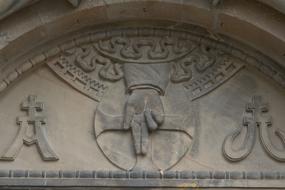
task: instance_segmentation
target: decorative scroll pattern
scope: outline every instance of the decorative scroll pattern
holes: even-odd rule
[[[224,156],[228,159],[232,161],[240,161],[244,159],[251,153],[255,143],[256,139],[257,128],[259,129],[260,141],[268,155],[276,160],[284,162],[285,160],[285,133],[278,128],[272,127],[272,119],[268,114],[269,110],[268,105],[262,102],[261,96],[254,96],[251,103],[246,104],[246,115],[243,121],[243,126],[232,134],[226,137],[223,146],[223,150]],[[280,140],[283,146],[283,150],[278,148],[274,145],[272,140],[277,137]],[[243,137],[241,145],[239,148],[234,148],[233,145],[238,137]],[[273,132],[271,133],[277,136],[275,137],[270,136],[270,129]]]
[[[36,144],[41,155],[43,160],[48,161],[54,161],[58,160],[58,156],[56,154],[53,150],[48,140],[45,127],[46,125],[46,118],[43,116],[41,116],[37,113],[43,111],[44,107],[44,104],[36,101],[36,96],[30,95],[21,105],[22,110],[27,112],[27,116],[19,117],[17,119],[17,123],[20,128],[18,133],[13,143],[0,159],[3,160],[13,161],[16,157],[23,145],[24,144],[28,146]],[[27,132],[31,124],[33,127],[34,134],[28,137]]]
[[[83,62],[82,58],[77,56],[76,59],[76,63],[80,65],[80,67],[76,66],[68,57],[61,57],[61,59],[57,61],[49,63],[50,68],[75,88],[80,91],[87,95],[89,97],[97,101],[99,101],[102,97],[104,93],[104,91],[108,88],[106,84],[101,81],[100,81],[87,73],[86,71],[92,71],[95,66],[88,65],[84,62]]]
[[[133,28],[136,32],[143,36],[148,36],[155,33],[160,33],[164,36],[184,36],[186,40],[202,45],[211,44],[218,49],[222,49],[224,53],[232,56],[240,60],[244,63],[252,66],[258,69],[264,74],[272,79],[282,87],[285,88],[285,77],[284,70],[279,67],[277,63],[265,56],[252,50],[242,51],[240,47],[234,47],[226,43],[219,41],[214,41],[206,37],[197,36],[192,34],[175,31],[168,32],[164,29],[150,28],[146,30],[143,28]],[[0,82],[0,92],[5,91],[9,85],[15,82],[23,74],[29,71],[34,67],[38,65],[45,64],[47,59],[60,56],[62,53],[62,51],[69,51],[71,47],[80,46],[80,47],[84,44],[91,44],[96,43],[104,36],[108,36],[117,35],[118,31],[116,30],[105,32],[96,32],[78,37],[74,37],[72,41],[67,41],[56,46],[50,49],[48,49],[39,54],[37,54],[29,59],[24,61],[22,64],[17,65],[13,68],[11,72],[5,74]],[[74,41],[78,42],[75,46]],[[127,34],[123,36],[128,36]]]
[[[135,37],[131,38],[121,37],[114,37],[107,40],[101,40],[95,44],[96,49],[103,55],[107,57],[111,57],[121,62],[130,63],[155,63],[164,62],[164,63],[179,59],[189,53],[195,47],[193,43],[180,39],[172,37],[173,38],[163,37]]]
[[[210,92],[222,84],[227,80],[229,79],[236,73],[245,65],[237,61],[234,61],[233,59],[226,55],[219,55],[222,57],[218,58],[214,63],[214,61],[210,64],[204,66],[203,70],[199,64],[196,64],[196,68],[195,71],[200,74],[198,74],[191,80],[183,84],[189,93],[192,100],[194,100]]]
[[[104,93],[108,87],[108,82],[116,82],[124,77],[124,73],[122,69],[122,65],[129,63],[149,64],[158,63],[172,64],[171,79],[172,83],[182,83],[188,93],[190,99],[194,100],[208,93],[218,87],[241,69],[245,64],[216,49],[211,48],[201,44],[199,45],[189,40],[173,37],[160,37],[146,36],[144,37],[112,37],[108,39],[101,40],[91,45],[86,45],[67,50],[61,55],[60,59],[54,61],[48,62],[49,67],[62,78],[79,91],[96,101],[100,101]]]

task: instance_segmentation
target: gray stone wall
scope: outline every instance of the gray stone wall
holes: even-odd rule
[[[281,12],[255,1],[233,1],[227,0],[219,2],[199,1],[84,1],[69,1],[78,7],[74,8],[65,1],[49,1],[41,0],[4,18],[0,22],[0,188],[55,188],[64,187],[77,188],[81,187],[132,188],[284,188],[285,134],[284,123],[285,101],[284,38],[285,24],[284,16]]]

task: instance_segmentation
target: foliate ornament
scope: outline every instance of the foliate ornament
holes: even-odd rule
[[[209,49],[206,51],[204,46],[202,49],[197,49],[194,55],[190,55],[189,57],[185,57],[179,64],[182,64],[184,68],[188,68],[188,73],[191,71],[192,80],[187,80],[183,85],[192,101],[200,97],[207,94],[225,82],[241,69],[245,66],[235,59],[234,60],[231,56],[220,51]],[[192,68],[190,69],[190,65]]]
[[[76,54],[75,59],[75,63],[84,71],[88,73],[94,71],[96,67],[96,61],[97,63],[96,56],[91,56],[91,47],[83,47],[78,49],[81,50]],[[66,52],[67,54],[69,53],[67,52]]]
[[[29,95],[27,99],[21,105],[21,110],[26,111],[28,116],[22,116],[17,118],[17,124],[19,125],[19,129],[18,133],[11,146],[7,150],[1,157],[0,159],[3,160],[13,161],[17,156],[21,149],[24,144],[30,146],[34,144],[36,145],[43,160],[48,161],[54,161],[58,160],[58,157],[49,143],[48,138],[46,133],[47,121],[46,117],[41,115],[44,108],[44,104],[40,102],[37,102],[37,97],[34,95]],[[32,127],[33,134],[28,136],[28,130]]]
[[[95,44],[95,47],[99,53],[114,60],[118,60],[122,63],[165,63],[173,61],[179,59],[184,56],[188,54],[195,48],[195,44],[194,44],[188,40],[188,43],[184,40],[178,38],[168,37],[130,37],[132,38],[124,37],[114,37],[104,40],[99,40],[99,42]]]
[[[150,35],[129,34],[122,31],[122,35],[111,36],[100,39],[93,43],[71,49],[62,54],[60,58],[49,62],[49,67],[72,86],[94,100],[100,102],[96,109],[94,124],[96,140],[103,153],[110,162],[122,169],[127,170],[143,168],[146,160],[150,160],[147,165],[151,165],[158,170],[168,170],[179,162],[191,148],[198,122],[199,115],[192,105],[196,102],[188,101],[198,98],[216,88],[231,77],[241,69],[243,65],[240,61],[215,49],[192,41],[184,35]],[[191,91],[195,90],[195,94]]]
[[[256,141],[257,131],[259,130],[260,141],[264,149],[268,155],[276,160],[285,162],[285,145],[284,147],[285,139],[285,132],[281,131],[280,129],[273,126],[271,117],[269,114],[269,108],[268,104],[263,102],[261,96],[254,96],[251,103],[246,104],[246,110],[245,115],[243,119],[243,124],[241,128],[226,137],[224,141],[223,148],[223,153],[226,158],[231,161],[240,161],[246,158],[252,151]],[[278,148],[272,141],[274,138],[280,140],[283,146],[283,149]],[[238,139],[242,139],[239,147],[234,146],[234,144]],[[277,136],[273,137],[272,135]]]
[[[207,46],[201,45],[197,47],[196,47],[192,53],[179,60],[174,64],[173,63],[173,68],[171,76],[171,81],[175,83],[190,81],[192,78],[193,73],[202,73],[212,66],[216,63],[216,56],[215,56],[218,52],[206,47]]]

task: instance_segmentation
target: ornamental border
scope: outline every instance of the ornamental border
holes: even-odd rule
[[[206,35],[200,35],[189,32],[174,30],[176,29],[168,29],[149,27],[144,27],[140,28],[136,27],[137,28],[116,28],[113,30],[111,32],[109,27],[108,30],[83,33],[85,34],[74,38],[59,45],[54,45],[54,47],[35,56],[27,60],[23,61],[23,63],[15,68],[4,77],[0,82],[0,93],[4,91],[9,85],[13,83],[23,74],[31,70],[37,66],[42,64],[57,56],[61,53],[76,46],[80,46],[84,44],[92,43],[103,38],[107,38],[113,36],[118,36],[135,35],[142,36],[151,35],[155,36],[170,35],[174,35],[183,37],[188,40],[191,40],[199,44],[203,44],[210,47],[219,49],[226,53],[227,53],[256,68],[264,74],[278,83],[281,87],[285,88],[285,69],[278,65],[275,61],[256,51],[250,49],[247,53],[234,46],[241,46],[235,43],[227,44],[222,40],[215,40],[205,36]]]
[[[243,180],[276,180],[276,179],[285,181],[285,171],[163,171],[144,171],[140,170],[128,171],[118,170],[110,171],[98,170],[100,171],[92,170],[0,170],[0,179],[6,178],[4,179],[23,178],[27,179],[32,178],[42,178],[49,179],[53,178],[58,179],[78,179],[82,178],[97,179],[161,179],[159,180],[168,179],[182,180],[185,179],[210,179]]]
[[[84,170],[80,171],[62,170],[51,170],[47,171],[33,170],[0,170],[0,190],[3,186],[8,187],[72,187],[141,187],[173,187],[196,188],[219,187],[223,188],[232,187],[271,188],[280,188],[284,187],[285,179],[285,171],[277,172],[261,172],[229,171],[168,171],[164,172],[156,171],[94,171]]]

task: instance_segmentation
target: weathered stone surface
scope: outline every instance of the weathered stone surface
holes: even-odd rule
[[[1,71],[0,92],[0,188],[59,188],[63,187],[78,188],[84,187],[93,188],[236,188],[284,188],[285,152],[285,140],[284,115],[285,107],[284,32],[284,15],[272,16],[274,10],[264,6],[257,7],[255,2],[226,0],[219,3],[212,1],[103,1],[82,1],[78,9],[72,9],[63,2],[41,1],[0,21],[0,64]],[[264,20],[255,17],[264,9]],[[21,16],[18,21],[13,20],[16,15]],[[10,36],[2,39],[4,33]],[[191,24],[198,23],[200,27]],[[147,21],[150,17],[154,21]]]
[[[175,32],[167,38],[162,37],[167,30],[157,30],[162,36],[153,38],[151,29],[144,28],[139,38],[131,29],[120,32],[124,37],[110,37],[102,43],[98,37],[91,41],[80,41],[85,45],[81,47],[80,43],[49,57],[45,57],[47,64],[38,63],[40,67],[6,90],[1,102],[7,116],[0,121],[8,126],[0,129],[6,134],[3,138],[2,150],[8,147],[16,131],[13,120],[19,115],[19,103],[30,94],[36,94],[45,105],[45,112],[49,125],[47,129],[49,139],[58,154],[59,160],[47,165],[40,159],[35,148],[24,147],[14,162],[0,162],[0,166],[4,169],[23,168],[27,170],[3,171],[3,176],[39,178],[89,179],[94,177],[100,179],[139,179],[143,178],[150,179],[201,180],[211,179],[220,180],[278,180],[284,166],[268,157],[266,152],[272,149],[264,149],[254,141],[246,141],[240,144],[256,144],[249,154],[240,164],[233,164],[223,158],[222,150],[223,140],[234,128],[239,126],[243,117],[246,125],[253,120],[259,129],[263,121],[282,130],[284,104],[282,83],[264,78],[267,73],[258,71],[259,67],[253,62],[246,63],[248,56],[241,50],[234,54],[216,45],[214,41],[195,41],[191,34]],[[146,127],[136,131],[132,130],[132,123],[126,123],[126,113],[141,127]],[[277,148],[281,153],[280,144],[274,136],[267,136]],[[247,104],[256,94],[267,100],[265,105],[257,96],[251,104]],[[129,47],[138,49],[129,49],[123,54],[127,40],[132,40]],[[271,69],[282,75],[282,71],[272,63]],[[270,112],[272,124],[267,122],[265,112]],[[141,92],[136,99],[129,100],[136,91]],[[22,104],[25,108],[30,105],[38,109],[37,104]],[[151,71],[157,68],[158,77]],[[129,111],[128,104],[136,106]],[[162,116],[163,122],[158,122],[157,118]],[[137,103],[143,99],[143,107]],[[61,169],[61,171],[48,171],[53,169]],[[111,172],[116,169],[128,170]],[[257,57],[258,62],[265,61]],[[258,167],[262,163],[266,168]],[[248,113],[246,118],[242,112]],[[100,96],[96,95],[102,89]],[[153,116],[153,111],[159,114]],[[91,167],[95,171],[88,171]],[[242,140],[237,138],[234,142]],[[140,130],[146,130],[146,134]]]

